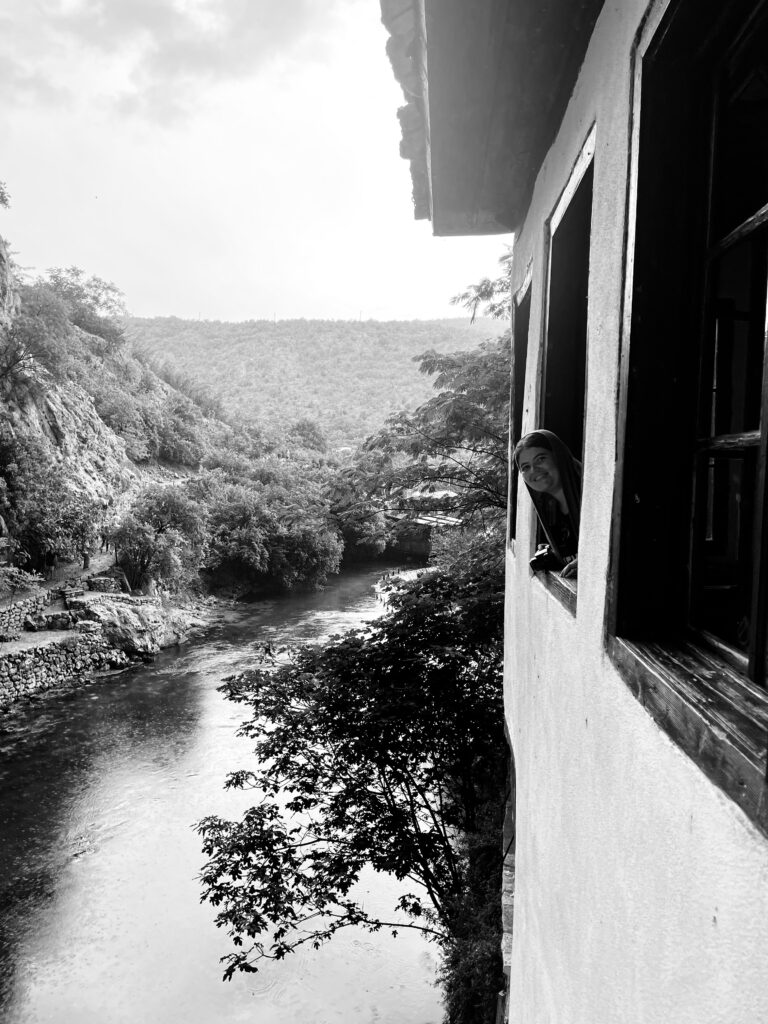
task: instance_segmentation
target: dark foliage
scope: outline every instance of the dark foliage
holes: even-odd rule
[[[345,926],[360,925],[369,929],[414,927],[444,941],[462,917],[477,846],[456,838],[482,836],[488,815],[500,817],[504,805],[505,763],[501,701],[502,557],[498,549],[459,569],[431,571],[392,596],[392,612],[365,630],[354,631],[320,649],[301,649],[285,664],[265,666],[227,681],[223,689],[230,699],[248,708],[249,717],[241,732],[255,741],[255,768],[234,772],[227,782],[230,787],[253,789],[259,799],[239,822],[207,817],[199,826],[209,860],[203,872],[204,898],[219,908],[217,923],[229,931],[237,950],[226,957],[226,974],[255,969],[262,958],[279,959],[305,943],[317,946]],[[365,864],[392,874],[407,883],[389,919],[372,918],[356,899],[354,887]]]

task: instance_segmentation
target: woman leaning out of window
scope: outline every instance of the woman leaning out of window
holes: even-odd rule
[[[562,578],[576,577],[581,498],[582,467],[559,437],[550,431],[542,429],[523,436],[514,449],[514,462],[529,493],[548,544],[540,545],[530,564],[534,571],[559,571]]]

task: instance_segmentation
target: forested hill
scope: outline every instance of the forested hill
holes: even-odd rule
[[[153,361],[208,385],[221,400],[224,410],[281,431],[304,418],[316,421],[332,447],[356,444],[379,427],[390,413],[414,408],[431,396],[431,379],[419,374],[413,359],[429,349],[446,352],[470,349],[502,332],[498,322],[451,319],[428,321],[377,321],[295,320],[228,322],[161,318],[131,318],[127,334]]]

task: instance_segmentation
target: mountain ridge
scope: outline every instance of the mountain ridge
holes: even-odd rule
[[[499,322],[483,320],[471,325],[467,318],[431,320],[336,320],[306,319],[230,321],[187,320],[177,317],[129,318],[127,332],[134,345],[157,364],[175,369],[210,388],[228,411],[283,432],[300,419],[314,419],[333,447],[354,446],[379,428],[389,414],[414,407],[431,397],[431,380],[415,371],[413,361],[431,348],[442,353],[469,349],[500,333]]]

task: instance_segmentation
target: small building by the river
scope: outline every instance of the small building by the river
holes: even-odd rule
[[[526,489],[512,486],[507,549],[506,712],[516,773],[516,869],[508,1019],[515,1024],[757,1024],[768,1019],[768,693],[765,686],[768,649],[768,361],[765,356],[768,291],[768,2],[764,0],[381,0],[391,61],[405,94],[402,153],[411,161],[416,217],[430,217],[436,235],[515,233],[512,275],[512,437],[542,426],[557,432],[584,463],[577,582],[529,569],[538,534]]]

